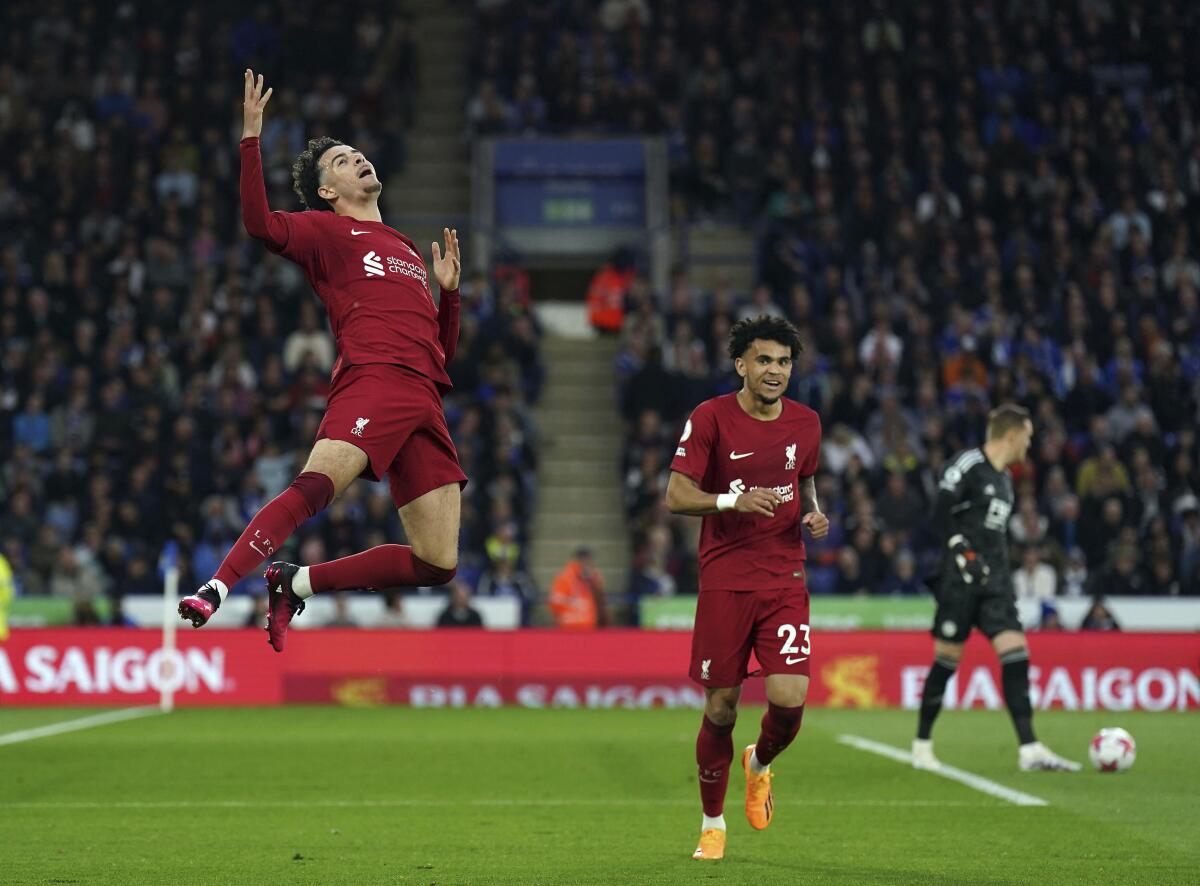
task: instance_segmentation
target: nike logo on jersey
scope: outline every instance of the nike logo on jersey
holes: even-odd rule
[[[808,656],[801,656],[797,657],[789,657],[785,658],[785,663],[788,665],[792,665],[807,660]]]
[[[350,232],[353,235],[359,235],[368,234],[372,231],[359,231],[352,228]]]
[[[735,452],[731,452],[729,456],[730,460],[738,460],[743,458],[748,457],[754,454],[754,452],[743,453],[741,454]]]

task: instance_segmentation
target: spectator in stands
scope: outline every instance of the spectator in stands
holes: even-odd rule
[[[595,272],[588,287],[586,298],[589,322],[596,330],[607,333],[619,333],[622,329],[626,296],[636,274],[631,251],[622,247],[616,250],[609,261]]]
[[[1027,545],[1021,550],[1019,568],[1014,571],[1013,576],[1014,591],[1017,599],[1041,602],[1053,599],[1057,592],[1057,575],[1053,567],[1043,561],[1041,549],[1035,542]]]
[[[382,595],[384,611],[377,621],[372,625],[381,628],[399,628],[408,627],[408,622],[403,603],[403,597],[397,589],[389,589],[384,591]]]
[[[677,591],[677,581],[668,568],[672,545],[670,530],[665,526],[653,524],[647,533],[646,542],[636,554],[631,573],[628,592],[629,597],[636,602],[647,596],[673,596]]]
[[[1108,564],[1094,575],[1090,583],[1090,592],[1094,597],[1109,596],[1128,596],[1144,594],[1147,589],[1146,577],[1139,567],[1138,549],[1130,544],[1119,544],[1114,547]]]
[[[1040,608],[1040,617],[1037,630],[1049,632],[1055,632],[1064,630],[1058,610],[1049,602],[1043,601]]]
[[[925,505],[920,495],[911,487],[903,471],[892,471],[887,474],[885,486],[876,503],[876,512],[884,528],[902,538],[907,538],[918,528],[925,509]]]
[[[1088,586],[1089,575],[1084,552],[1078,547],[1069,549],[1063,570],[1060,594],[1067,596],[1077,597],[1084,595]]]
[[[299,327],[288,336],[284,343],[283,356],[283,366],[288,373],[295,373],[308,358],[323,375],[329,373],[333,366],[336,354],[333,338],[324,330],[319,328],[319,320],[314,302],[306,301],[300,305]]]
[[[262,630],[266,630],[267,610],[267,599],[265,595],[259,594],[253,597],[253,603],[252,608],[248,614],[244,623],[244,627]]]
[[[325,622],[324,627],[352,628],[359,626],[349,613],[350,592],[340,591],[333,594],[334,611],[329,620]]]
[[[609,626],[610,621],[603,578],[596,566],[590,549],[581,546],[553,581],[549,593],[548,604],[557,627],[570,630],[583,630]]]
[[[838,551],[837,564],[838,571],[836,583],[834,589],[836,594],[861,596],[870,593],[871,589],[869,582],[864,577],[860,562],[860,557],[857,549],[851,545],[847,545]]]
[[[1100,597],[1096,597],[1080,626],[1080,630],[1097,631],[1120,631],[1120,626],[1111,612]]]
[[[892,559],[890,575],[883,581],[880,587],[880,593],[893,594],[915,595],[930,592],[930,589],[917,572],[917,561],[912,551],[907,548],[900,548]]]
[[[501,598],[506,597],[515,599],[520,605],[520,624],[529,625],[531,607],[537,599],[537,590],[531,577],[520,568],[516,560],[507,558],[492,561],[492,567],[484,572],[480,578],[477,590],[478,596]]]
[[[465,582],[457,580],[451,583],[448,604],[440,614],[436,623],[439,628],[484,627],[483,620],[479,612],[470,605],[471,597],[469,586]]]
[[[98,570],[94,565],[80,562],[75,550],[69,547],[63,547],[58,551],[50,578],[49,589],[53,596],[71,601],[75,624],[85,625],[100,623],[95,610],[95,604],[103,590],[101,577]]]
[[[7,558],[0,551],[0,642],[7,640],[9,635],[8,620],[8,613],[16,591],[13,570]]]

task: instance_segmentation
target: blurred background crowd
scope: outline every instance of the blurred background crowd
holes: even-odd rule
[[[790,393],[822,414],[825,433],[818,494],[833,523],[829,539],[809,547],[814,593],[919,593],[936,556],[927,518],[939,468],[957,449],[977,445],[987,409],[1009,399],[1030,407],[1037,429],[1030,461],[1017,470],[1012,535],[1019,594],[1200,594],[1200,414],[1200,135],[1197,131],[1197,10],[1185,2],[799,2],[795,0],[478,0],[467,117],[471,133],[655,134],[667,143],[674,224],[737,223],[756,235],[756,287],[696,286],[694,266],[677,267],[666,292],[653,291],[634,254],[616,256],[594,283],[620,292],[622,307],[603,324],[621,339],[615,374],[628,431],[622,478],[636,562],[628,584],[609,576],[610,593],[640,596],[694,591],[697,521],[670,518],[662,504],[668,464],[683,419],[698,400],[734,388],[724,343],[735,319],[761,313],[788,315],[805,335]],[[237,112],[242,67],[268,69],[277,87],[262,139],[272,207],[293,209],[289,165],[309,134],[331,131],[368,153],[384,181],[403,169],[418,80],[411,23],[390,4],[366,3],[353,15],[327,15],[321,3],[184,5],[20,0],[0,7],[0,14],[0,359],[0,545],[22,592],[83,600],[158,590],[154,561],[166,537],[182,542],[188,583],[206,578],[255,510],[289,483],[309,448],[324,404],[334,351],[321,311],[298,270],[247,239],[238,214]],[[529,415],[544,375],[529,275],[515,262],[464,279],[464,330],[446,408],[470,483],[464,503],[462,578],[481,593],[518,596],[527,612],[538,593],[525,573],[528,523],[536,501],[537,431]],[[359,483],[293,542],[302,563],[335,557],[403,536],[383,486]]]
[[[1200,149],[1192,46],[1198,12],[1187,3],[699,3],[610,2],[588,17],[580,4],[505,3],[507,29],[481,37],[480,91],[502,96],[509,128],[663,133],[672,149],[676,217],[742,220],[758,232],[757,285],[750,293],[693,286],[687,266],[677,270],[668,292],[656,293],[618,256],[593,285],[624,281],[626,297],[617,370],[629,432],[625,460],[626,501],[639,557],[633,587],[644,594],[694,586],[695,525],[669,517],[661,505],[671,454],[683,417],[698,400],[733,388],[724,346],[731,322],[758,313],[786,315],[801,327],[807,347],[796,364],[791,394],[820,412],[826,429],[819,489],[834,526],[826,542],[810,546],[809,583],[817,593],[911,593],[923,589],[936,556],[927,518],[941,464],[960,448],[978,445],[987,409],[1003,401],[1019,401],[1035,415],[1036,437],[1030,460],[1016,472],[1018,500],[1010,526],[1020,595],[1200,593],[1200,533],[1197,425],[1200,400],[1200,227]],[[529,96],[539,83],[555,92]]]

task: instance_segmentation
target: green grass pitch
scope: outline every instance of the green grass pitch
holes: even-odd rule
[[[1003,713],[946,712],[936,728],[939,755],[948,762],[1050,802],[1046,807],[1017,807],[958,784],[836,743],[847,732],[906,748],[915,721],[913,713],[810,710],[798,741],[776,764],[777,817],[767,832],[752,832],[741,812],[742,777],[735,770],[726,812],[730,827],[726,860],[715,864],[690,861],[700,821],[693,756],[697,711],[585,711],[290,708],[186,710],[0,747],[0,880],[7,884],[485,884],[949,884],[1200,883],[1200,717],[1187,714],[1038,714],[1035,724],[1050,747],[1082,761],[1088,738],[1102,725],[1124,725],[1140,743],[1137,764],[1123,775],[1018,773],[1012,732]],[[79,717],[91,710],[0,710],[0,734]],[[738,748],[754,739],[760,711],[744,710],[735,735]]]

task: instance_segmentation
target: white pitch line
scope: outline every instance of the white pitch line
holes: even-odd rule
[[[1043,799],[1005,786],[973,773],[942,763],[937,770],[924,770],[964,784],[978,791],[1020,806],[1048,806],[1049,802]],[[840,743],[865,751],[877,754],[899,762],[911,765],[912,757],[910,753],[898,748],[858,736],[842,735],[837,738]]]
[[[161,713],[158,707],[137,707],[112,711],[39,727],[0,734],[0,746],[13,744],[90,728],[92,727]]]
[[[695,805],[693,800],[613,799],[512,799],[506,798],[459,800],[426,800],[413,798],[348,800],[314,798],[310,800],[222,800],[200,801],[175,800],[157,801],[0,801],[0,810],[81,809],[252,809],[283,808],[287,809],[338,808],[511,807],[627,807],[631,806],[678,807]],[[781,805],[800,807],[984,807],[992,804],[957,801],[913,800],[812,801],[808,800],[794,800]]]

